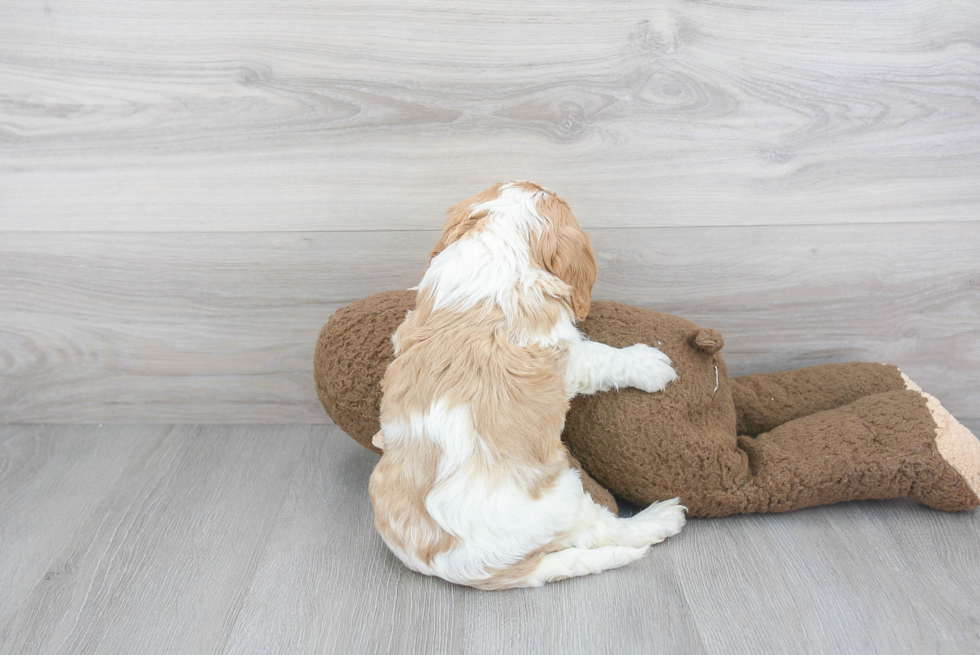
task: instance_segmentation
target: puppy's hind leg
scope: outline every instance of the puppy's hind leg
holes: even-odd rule
[[[549,582],[592,574],[619,567],[640,559],[644,556],[649,546],[635,547],[610,545],[596,548],[568,548],[545,555],[533,572],[523,579],[517,586],[537,587]]]
[[[559,548],[569,547],[594,548],[609,545],[616,545],[634,547],[653,545],[679,533],[685,523],[685,507],[681,506],[678,498],[652,504],[631,518],[619,518],[608,510],[594,503],[588,496],[584,496],[574,525],[564,538],[557,544]]]
[[[679,505],[679,498],[653,504],[631,518],[619,518],[605,508],[596,504],[584,493],[576,521],[565,537],[553,545],[559,549],[545,555],[533,572],[520,582],[518,586],[539,586],[547,582],[596,573],[619,567],[642,558],[650,546],[678,533],[685,523],[684,507]]]
[[[678,534],[686,523],[685,513],[687,508],[679,504],[679,497],[654,503],[632,517],[617,520],[624,535],[629,535],[634,539],[642,539],[645,543],[656,544],[671,536]]]
[[[586,575],[620,567],[642,558],[650,546],[678,533],[685,523],[684,510],[677,498],[652,505],[633,517],[624,519],[619,518],[586,497],[583,503],[576,526],[558,545],[567,547],[545,555],[533,572],[520,582],[518,586],[539,586],[547,582]]]

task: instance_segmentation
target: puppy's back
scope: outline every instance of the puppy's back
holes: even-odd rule
[[[480,580],[491,569],[505,570],[517,560],[528,557],[575,508],[540,503],[556,486],[581,484],[569,467],[559,435],[568,406],[557,349],[515,343],[508,323],[500,310],[485,305],[459,311],[448,309],[433,310],[423,297],[395,335],[397,357],[388,368],[383,382],[382,425],[385,435],[385,452],[371,479],[370,489],[375,508],[377,528],[391,548],[412,569],[473,585],[475,580],[454,580],[467,575]],[[496,535],[511,541],[511,548],[496,543]],[[542,517],[529,523],[527,518],[540,512]],[[561,476],[570,471],[574,479],[562,480]],[[525,532],[515,540],[515,530]]]

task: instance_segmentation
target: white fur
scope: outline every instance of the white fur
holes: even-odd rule
[[[456,537],[460,544],[435,556],[430,565],[411,554],[391,548],[411,569],[461,584],[479,582],[548,544],[557,551],[546,555],[536,570],[518,584],[535,587],[552,580],[593,573],[623,565],[642,557],[649,546],[677,533],[684,524],[684,508],[675,500],[654,504],[631,519],[621,519],[597,504],[584,492],[578,472],[568,468],[548,490],[535,499],[526,491],[535,481],[506,474],[489,479],[473,461],[491,456],[476,429],[470,405],[450,407],[444,400],[437,401],[424,414],[412,415],[408,422],[382,424],[383,438],[387,448],[401,440],[430,439],[441,448],[436,484],[425,500],[426,511],[443,530]],[[432,294],[436,308],[468,308],[481,301],[491,301],[508,316],[516,307],[539,307],[556,287],[555,277],[531,264],[527,236],[534,230],[547,229],[547,221],[535,211],[539,194],[507,185],[497,199],[472,209],[489,212],[489,219],[482,231],[452,243],[433,259],[418,288]],[[563,353],[567,397],[629,386],[652,392],[662,391],[676,376],[666,355],[642,343],[621,350],[587,340],[575,327],[573,317],[567,314],[549,334],[533,334],[521,339],[523,346],[532,341]],[[401,526],[400,534],[411,534],[411,526]]]
[[[569,355],[566,367],[567,394],[571,397],[578,394],[588,394],[620,387],[633,387],[649,392],[663,391],[668,383],[677,379],[669,358],[659,350],[644,344],[636,344],[627,348],[619,349],[600,343],[587,340],[579,334],[579,339],[567,339]]]
[[[437,402],[423,415],[412,415],[410,423],[390,423],[383,425],[387,447],[405,439],[429,438],[442,448],[436,483],[426,500],[426,510],[442,529],[462,540],[461,546],[437,555],[430,566],[407,553],[396,553],[410,568],[462,584],[488,578],[490,570],[502,568],[551,540],[554,534],[573,522],[579,509],[582,487],[577,473],[571,470],[565,473],[550,493],[538,499],[531,499],[522,489],[527,481],[507,478],[496,484],[477,474],[477,468],[468,466],[475,449],[483,447],[481,438],[474,428],[468,406],[450,408],[443,402]]]
[[[433,259],[419,286],[420,291],[427,290],[433,293],[435,310],[450,307],[465,309],[485,300],[491,300],[508,315],[518,300],[542,301],[544,292],[542,283],[552,276],[531,265],[526,238],[532,231],[542,229],[546,222],[536,211],[537,194],[532,194],[512,186],[503,189],[497,199],[474,207],[471,212],[488,211],[490,219],[485,228],[478,233],[453,243]]]

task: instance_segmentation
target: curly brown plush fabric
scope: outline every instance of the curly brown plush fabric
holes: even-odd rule
[[[732,390],[737,413],[737,433],[743,435],[758,435],[792,420],[845,405],[865,396],[905,388],[899,369],[892,366],[854,362],[843,364],[829,364],[793,371],[783,371],[753,375],[736,379]]]
[[[946,448],[957,449],[949,464],[937,446],[938,424],[924,394],[908,389],[900,371],[891,365],[858,363],[838,364],[730,379],[720,351],[725,341],[720,334],[679,317],[612,302],[596,301],[580,328],[590,338],[619,348],[642,342],[655,346],[670,356],[680,378],[660,394],[628,389],[574,398],[562,438],[585,472],[584,483],[596,502],[615,507],[611,493],[640,505],[679,496],[692,516],[719,516],[743,512],[774,512],[848,500],[909,496],[941,510],[964,510],[980,505],[976,490],[980,476],[980,445],[961,425],[944,433]],[[412,291],[380,293],[338,310],[322,330],[315,355],[315,376],[320,400],[333,420],[366,448],[379,428],[380,381],[393,355],[390,337],[415,302]]]
[[[382,452],[371,444],[372,437],[380,428],[381,381],[388,365],[394,358],[391,336],[415,304],[415,293],[408,291],[389,291],[374,295],[337,310],[322,329],[316,347],[314,358],[314,376],[319,398],[327,413],[337,425],[364,447],[376,453]]]

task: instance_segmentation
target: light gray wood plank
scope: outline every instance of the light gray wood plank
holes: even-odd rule
[[[237,0],[195,5],[150,0],[135,7],[120,0],[63,2],[6,1],[0,31],[3,104],[0,110],[0,230],[236,231],[427,228],[453,203],[501,179],[533,178],[566,196],[587,227],[975,220],[980,205],[980,48],[980,6],[972,0],[901,0],[878,4],[801,0],[788,9],[778,0],[711,2],[650,1],[606,6],[590,2],[478,3],[424,4]]]
[[[366,482],[378,458],[357,445],[336,427],[324,427],[302,457],[235,625],[227,643],[228,653],[281,652],[393,652],[411,649],[403,640],[413,636],[394,630],[397,620],[425,607],[440,607],[453,592],[452,586],[421,577],[414,578],[395,565],[375,531]],[[454,641],[432,626],[420,626],[413,638],[428,646],[427,652],[451,652]],[[415,598],[409,603],[402,591]]]
[[[231,627],[298,460],[310,438],[312,428],[233,428],[212,426],[173,428],[146,456],[136,459],[79,528],[64,536],[70,537],[50,566],[57,575],[47,576],[36,584],[0,632],[0,651],[24,653],[43,652],[204,653],[220,647]],[[131,439],[147,438],[147,431],[135,431]]]
[[[935,632],[923,631],[921,651],[952,652],[971,652],[980,648],[980,598],[977,591],[980,587],[980,511],[954,515],[931,511],[912,502],[897,501],[881,504],[858,504],[846,507],[860,533],[856,538],[852,531],[845,532],[836,523],[833,528],[847,544],[856,568],[871,566],[888,570],[904,589],[904,597],[934,626]]]
[[[106,444],[124,437],[154,445],[136,457],[79,526],[64,524],[64,546],[52,570],[61,573],[11,595],[14,614],[0,629],[2,652],[289,653],[680,653],[809,652],[832,653],[965,653],[980,647],[980,512],[944,513],[907,501],[849,503],[782,514],[692,520],[681,534],[656,547],[642,561],[614,571],[528,590],[482,592],[411,573],[388,553],[373,528],[366,483],[377,458],[331,426],[187,426],[173,431],[149,426],[105,427]],[[56,501],[115,464],[117,455],[105,448],[96,456],[78,459],[65,487],[37,484],[35,478],[58,465],[56,457],[35,468],[39,475],[4,474],[4,493],[28,497],[51,524],[63,510]],[[97,433],[96,427],[3,427],[5,441],[36,433],[40,452],[69,453]]]
[[[228,653],[284,652],[303,653],[590,653],[595,652],[698,653],[703,651],[665,545],[656,547],[641,565],[540,589],[487,593],[411,573],[387,551],[374,529],[366,482],[377,459],[334,427],[329,427],[302,459],[228,643]]]
[[[397,234],[388,239],[383,257],[371,235],[276,234],[104,234],[64,235],[8,233],[0,237],[0,383],[0,422],[51,421],[101,421],[322,422],[327,420],[316,398],[312,374],[313,351],[319,329],[336,307],[390,285],[408,287],[421,273],[426,261],[419,238],[400,246]]]
[[[142,427],[137,436],[127,429],[96,426],[0,426],[0,572],[0,626],[4,626],[20,600],[41,580],[50,580],[65,574],[51,565],[70,537],[84,522],[131,462],[159,442],[164,428]]]
[[[313,347],[320,328],[335,308],[374,292],[416,285],[437,232],[396,233],[164,234],[80,234],[4,233],[0,243],[0,422],[198,421],[221,422],[327,422],[316,398],[311,372]],[[734,375],[850,360],[887,361],[902,367],[974,431],[980,429],[980,391],[975,383],[980,350],[980,222],[878,225],[597,230],[592,233],[601,271],[594,295],[682,315],[726,335],[725,356]]]
[[[682,535],[683,540],[670,550],[700,633],[709,652],[809,652],[832,653],[969,653],[980,647],[976,626],[980,618],[980,597],[975,560],[980,531],[977,511],[955,514],[933,511],[908,500],[840,504],[779,515],[756,515],[692,521]],[[951,556],[938,562],[933,543],[940,541]]]

